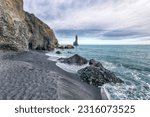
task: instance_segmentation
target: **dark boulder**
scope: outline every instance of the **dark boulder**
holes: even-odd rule
[[[103,68],[102,64],[101,63],[96,61],[93,59],[92,58],[89,62],[89,65],[92,65],[96,67],[100,67]]]
[[[67,45],[59,45],[58,48],[61,49],[74,49],[74,46],[69,44]]]
[[[112,83],[110,82],[117,83],[123,83],[123,81],[115,76],[115,74],[110,71],[106,69],[102,66],[100,64],[100,67],[97,67],[92,65],[90,66],[89,66],[78,71],[78,74],[81,80],[88,83],[89,84],[91,84],[98,87],[99,86],[101,86],[106,83]]]
[[[59,45],[58,48],[59,49],[64,49],[64,46],[63,45]]]
[[[99,62],[98,62],[94,64],[95,67],[99,67],[104,68],[102,64]]]
[[[74,49],[74,46],[72,45],[67,45],[63,48],[68,49]]]
[[[56,51],[56,54],[63,54],[59,51]]]
[[[89,65],[92,65],[96,63],[97,62],[93,59],[92,58],[89,62]]]
[[[88,63],[88,60],[86,58],[82,57],[77,54],[73,55],[72,57],[68,58],[62,58],[58,59],[61,61],[59,62],[70,64],[83,65]]]

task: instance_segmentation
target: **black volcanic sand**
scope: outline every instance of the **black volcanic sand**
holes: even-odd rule
[[[0,99],[3,100],[98,100],[105,96],[101,96],[101,93],[100,89],[80,81],[76,74],[73,74],[66,72],[55,65],[55,62],[46,59],[49,57],[44,54],[46,53],[40,52],[31,51],[29,52],[22,52],[18,53],[12,52],[5,52],[0,51]]]

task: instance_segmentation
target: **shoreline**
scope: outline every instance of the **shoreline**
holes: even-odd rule
[[[54,52],[52,56],[50,56],[50,54],[47,54],[47,53],[45,54],[48,57],[47,60],[52,61],[55,63],[56,67],[60,68],[62,70],[65,72],[69,73],[69,74],[74,74],[74,75],[77,75],[77,72],[72,72],[72,70],[70,70],[63,67],[63,68],[61,68],[62,66],[59,65],[60,64],[60,62],[58,62],[57,60],[51,60],[51,57],[55,57],[54,55]],[[100,97],[101,97],[101,100],[109,100],[108,96],[109,97],[106,91],[104,88],[104,87],[98,87],[99,90],[100,91]],[[86,65],[84,65],[82,67],[80,66],[81,69],[89,65],[86,64]],[[65,63],[61,63],[62,64],[66,66],[68,66],[68,64],[65,64]],[[59,57],[59,55],[56,54],[57,56],[56,57]],[[61,54],[61,56],[64,56],[65,57],[64,55]],[[60,49],[57,50],[60,51]],[[73,67],[74,65],[71,65]],[[80,69],[78,68],[78,70]],[[58,63],[59,63],[59,64]],[[75,65],[76,66],[76,65]],[[70,68],[70,67],[69,67]],[[69,71],[68,70],[69,70]],[[79,78],[78,78],[79,79]],[[81,81],[82,82],[82,81]],[[97,87],[96,87],[97,88]]]
[[[11,100],[9,99],[16,100],[100,100],[104,98],[101,94],[101,90],[98,88],[80,81],[77,75],[75,74],[69,73],[56,66],[56,62],[48,60],[48,56],[44,54],[46,54],[46,52],[41,52],[33,51],[17,53],[13,52],[4,53],[0,50],[0,75],[1,73],[0,80],[0,99],[7,100]]]

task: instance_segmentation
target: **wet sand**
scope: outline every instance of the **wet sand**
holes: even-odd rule
[[[33,51],[27,52],[14,53],[16,52],[4,52],[0,51],[0,99],[3,100],[96,100],[105,99],[102,97],[108,98],[106,97],[101,95],[101,89],[80,81],[77,75],[75,74],[69,73],[57,67],[55,62],[48,60],[48,56],[44,55],[46,54],[42,52]]]

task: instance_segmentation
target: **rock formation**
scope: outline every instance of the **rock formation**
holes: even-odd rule
[[[30,33],[32,34],[30,40],[29,39],[29,44],[33,45],[31,47],[31,49],[38,49],[49,50],[57,47],[58,46],[58,42],[54,34],[53,30],[48,27],[50,26],[48,26],[41,21],[41,20],[34,16],[34,14],[30,14],[26,12],[25,14],[26,18],[25,16],[25,21],[27,22],[29,29]]]
[[[58,48],[61,49],[74,49],[74,46],[70,44],[66,45],[59,45]]]
[[[91,84],[95,86],[102,86],[103,84],[110,83],[123,83],[123,81],[117,77],[116,78],[115,74],[108,70],[103,67],[101,63],[97,62],[96,61],[92,59],[92,61],[91,59],[89,63],[91,64],[91,65],[78,71],[78,74],[81,80],[88,83],[89,84]]]
[[[73,55],[72,57],[66,58],[62,58],[58,59],[61,61],[59,62],[70,64],[83,65],[88,63],[88,60],[82,57],[77,54]]]
[[[63,54],[59,51],[56,51],[56,54]]]
[[[58,42],[52,29],[51,29],[45,24],[33,15],[28,13],[23,10],[23,0],[0,0],[0,49],[8,49],[19,50],[38,49],[49,50],[54,48],[58,46]]]
[[[74,46],[69,44],[64,47],[66,49],[74,49]]]

